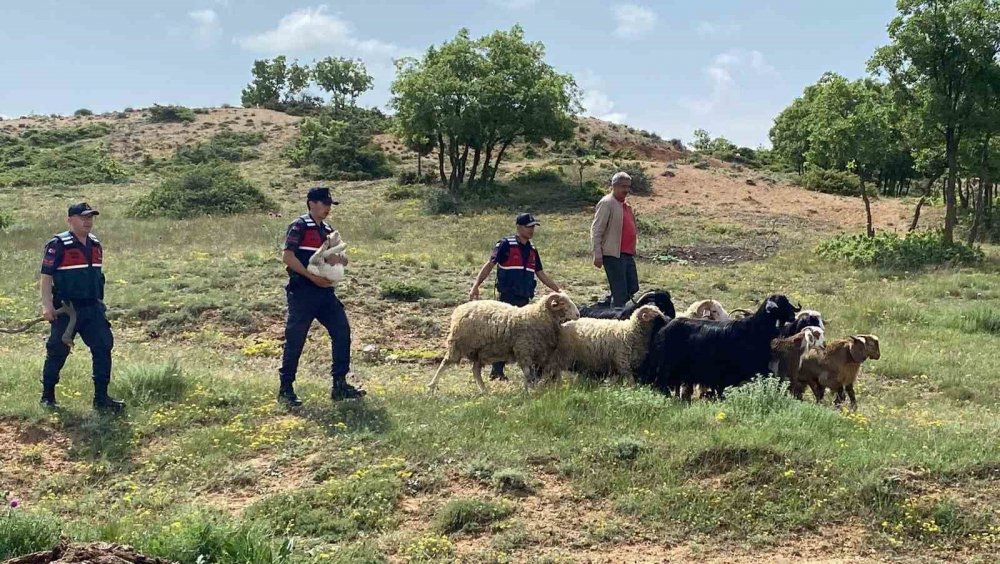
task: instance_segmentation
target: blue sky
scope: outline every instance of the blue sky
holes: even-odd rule
[[[746,146],[765,144],[773,117],[827,70],[853,77],[862,76],[874,48],[887,42],[886,25],[895,14],[893,0],[783,1],[741,2],[724,0],[619,2],[535,0],[503,0],[416,2],[377,0],[320,3],[256,0],[179,0],[173,1],[93,0],[88,2],[1,0],[0,5],[0,53],[5,53],[0,81],[0,115],[70,113],[83,106],[98,112],[171,103],[195,106],[239,105],[240,90],[249,80],[252,60],[282,53],[305,62],[330,55],[362,58],[375,78],[375,87],[361,102],[385,107],[395,58],[423,53],[427,46],[448,40],[463,26],[477,36],[521,23],[529,39],[545,43],[548,63],[575,76],[584,91],[584,104],[589,114],[687,140],[698,127]]]

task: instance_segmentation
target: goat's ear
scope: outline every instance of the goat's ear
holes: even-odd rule
[[[865,361],[867,357],[866,350],[865,341],[856,337],[851,337],[851,344],[848,350],[853,361],[857,363],[861,363]]]

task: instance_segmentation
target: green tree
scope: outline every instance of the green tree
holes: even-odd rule
[[[696,151],[703,152],[708,151],[711,145],[711,137],[708,131],[701,129],[696,129],[693,134],[694,140],[693,138],[692,146]]]
[[[885,94],[883,85],[870,79],[851,82],[838,74],[828,73],[821,80],[815,92],[809,123],[809,149],[806,153],[807,162],[826,168],[845,168],[858,175],[860,193],[865,205],[868,237],[875,237],[869,199],[865,183],[873,178],[875,174],[885,166],[889,148],[893,145],[889,100]]]
[[[297,101],[302,93],[308,86],[312,78],[312,71],[307,65],[300,65],[295,60],[289,65],[285,56],[281,54],[272,60],[264,59],[255,61],[251,71],[254,78],[242,91],[241,103],[245,107],[260,107],[278,110],[282,110],[286,104]]]
[[[811,113],[810,105],[812,92],[808,86],[803,96],[795,99],[792,103],[775,118],[774,123],[769,132],[769,137],[772,143],[772,147],[778,158],[796,170],[799,174],[803,174],[806,161],[805,155],[809,149],[809,133],[808,120]]]
[[[398,74],[392,86],[392,105],[396,111],[396,132],[401,139],[428,138],[435,141],[438,151],[439,174],[443,185],[455,194],[467,179],[485,183],[492,182],[507,148],[517,140],[534,143],[547,139],[570,139],[574,127],[573,114],[579,111],[579,92],[571,76],[558,73],[544,61],[544,45],[525,41],[522,28],[515,26],[508,32],[501,31],[473,40],[466,29],[460,30],[454,39],[438,47],[431,46],[422,59],[407,58],[397,62]],[[450,174],[445,173],[446,157],[450,166]]]
[[[892,43],[877,50],[869,63],[870,70],[887,74],[891,84],[938,132],[944,143],[948,175],[944,191],[946,207],[944,238],[949,243],[954,241],[954,229],[957,223],[956,180],[959,173],[958,160],[961,143],[970,128],[975,127],[975,110],[983,98],[990,95],[990,82],[996,79],[995,70],[1000,40],[1000,4],[992,0],[897,0],[899,15],[890,22],[888,30]]]
[[[348,104],[354,105],[357,97],[372,87],[372,79],[362,61],[343,58],[327,57],[313,63],[313,77],[318,86],[331,94],[334,105],[338,110]]]

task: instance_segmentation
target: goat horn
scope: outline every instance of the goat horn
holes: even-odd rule
[[[731,313],[729,314],[734,314],[739,313],[745,316],[753,315],[753,312],[750,311],[742,308],[735,308],[729,312]]]
[[[793,308],[795,312],[800,312],[802,309],[801,302],[797,303],[795,307]]]

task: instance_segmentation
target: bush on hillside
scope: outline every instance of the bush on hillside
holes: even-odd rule
[[[397,173],[396,179],[399,186],[406,186],[418,184],[423,184],[428,185],[435,184],[438,180],[438,173],[433,170],[425,170],[422,176],[418,175],[416,171],[412,170],[402,170]]]
[[[270,210],[276,207],[274,203],[241,175],[236,167],[227,163],[214,162],[183,169],[178,175],[166,180],[153,190],[151,194],[137,204],[135,212],[139,217],[162,216],[178,219],[206,215],[225,215]]]
[[[983,260],[984,254],[981,249],[956,242],[949,244],[945,242],[941,230],[922,230],[909,233],[902,237],[894,232],[880,232],[872,239],[863,234],[848,234],[840,235],[819,244],[817,251],[822,257],[849,262],[855,266],[863,267],[872,266],[897,269],[917,268],[930,265],[947,264],[973,264]]]
[[[107,123],[93,123],[79,126],[50,129],[31,128],[23,132],[20,137],[23,142],[33,147],[44,148],[53,148],[86,139],[93,139],[108,135],[113,128]]]
[[[0,231],[6,230],[14,224],[14,218],[12,214],[6,210],[0,209]]]
[[[238,162],[251,160],[259,157],[259,152],[250,147],[258,145],[264,141],[264,134],[260,132],[239,132],[225,131],[214,136],[207,141],[196,145],[179,147],[175,153],[174,160],[179,163],[186,164],[200,164],[215,160]]]
[[[74,116],[78,117],[85,116],[89,116],[93,115],[93,113],[90,109],[84,108],[80,108],[73,113]]]
[[[76,185],[93,183],[122,182],[128,178],[128,170],[103,150],[76,145],[59,147],[54,149],[40,149],[21,143],[13,145],[0,145],[0,186]]]
[[[803,174],[800,182],[802,186],[808,189],[825,193],[841,195],[849,195],[853,196],[859,194],[859,186],[857,176],[851,173],[845,171],[829,170],[816,167],[812,167]]]
[[[526,167],[510,176],[510,180],[514,182],[523,183],[560,182],[563,180],[562,174],[559,169],[545,167],[541,168]]]
[[[371,136],[361,128],[349,123],[333,119],[329,113],[325,113],[318,118],[305,118],[300,124],[300,133],[287,152],[293,166],[304,168],[308,176],[315,178],[342,180],[363,180],[388,177],[392,175],[392,169],[382,149],[371,140]]]
[[[631,178],[631,188],[630,193],[638,195],[648,195],[652,193],[652,179],[646,172],[642,164],[638,162],[620,162],[614,164],[615,172],[620,171],[626,172]],[[609,177],[608,182],[611,182]]]
[[[192,110],[183,106],[170,105],[166,106],[155,105],[149,109],[150,113],[150,122],[157,123],[169,123],[192,122],[197,118]]]

